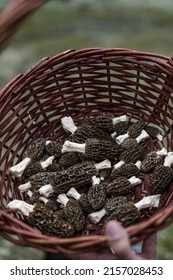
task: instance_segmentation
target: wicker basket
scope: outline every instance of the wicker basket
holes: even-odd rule
[[[15,77],[0,93],[0,165],[1,179],[0,184],[1,188],[0,197],[0,235],[6,239],[18,245],[31,246],[45,251],[61,253],[68,255],[105,247],[107,243],[106,236],[97,234],[94,229],[88,229],[85,235],[78,235],[71,238],[58,238],[45,236],[28,225],[25,220],[16,214],[15,210],[6,210],[6,204],[14,198],[21,199],[18,189],[19,181],[9,174],[9,167],[20,161],[27,146],[41,136],[50,138],[54,140],[65,135],[60,124],[60,119],[67,114],[72,116],[76,123],[83,117],[87,115],[105,111],[112,112],[116,115],[127,114],[132,115],[134,119],[141,118],[149,123],[160,127],[164,134],[164,146],[170,150],[173,149],[172,139],[173,135],[173,62],[171,58],[156,54],[123,49],[90,48],[92,49],[72,50],[67,51],[50,58],[44,58],[25,73]],[[173,183],[161,197],[161,207],[154,212],[148,212],[148,219],[126,228],[131,240],[132,244],[136,243],[162,228],[166,227],[173,222]],[[136,188],[135,198],[139,198],[143,191],[148,191],[148,183],[149,176],[145,176],[143,188]],[[151,140],[151,148],[161,148],[161,142]]]

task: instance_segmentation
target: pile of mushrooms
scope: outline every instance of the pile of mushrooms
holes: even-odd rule
[[[173,160],[173,152],[167,150],[163,145],[163,136],[160,129],[144,122],[143,120],[130,118],[126,115],[115,116],[111,113],[98,113],[97,115],[87,116],[77,126],[71,116],[66,116],[61,119],[61,124],[67,136],[65,140],[59,139],[55,140],[40,138],[30,144],[24,154],[23,160],[10,168],[10,175],[18,178],[19,182],[18,191],[23,194],[24,200],[17,200],[15,199],[8,203],[7,208],[15,208],[18,213],[25,216],[29,224],[36,228],[46,235],[50,235],[62,237],[74,236],[76,234],[88,234],[88,228],[97,227],[99,233],[103,233],[104,225],[108,220],[116,219],[126,226],[139,222],[142,219],[148,219],[147,209],[158,209],[160,206],[160,197],[169,186],[173,176],[173,171],[171,167]],[[141,193],[141,197],[136,201],[135,192],[136,188],[143,187],[145,174],[149,174],[148,192]],[[151,139],[159,143],[160,149],[151,149],[148,144]]]

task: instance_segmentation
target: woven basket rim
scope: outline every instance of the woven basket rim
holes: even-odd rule
[[[54,246],[59,246],[58,248],[58,252],[68,255],[73,255],[79,253],[83,253],[87,252],[91,250],[98,250],[101,248],[106,248],[108,243],[107,235],[98,235],[94,234],[86,235],[80,235],[66,238],[47,236],[43,234],[29,225],[24,224],[25,229],[10,229],[8,225],[7,228],[0,220],[1,235],[6,237],[6,239],[14,243],[15,243],[15,239],[11,238],[8,238],[8,236],[3,234],[3,230],[17,234],[22,235],[27,243],[31,246],[42,250],[44,245],[44,251],[56,253],[57,252],[57,248],[54,248]],[[159,229],[154,227],[158,225],[160,230],[166,227],[162,223],[165,218],[173,214],[173,201],[167,208],[153,215],[150,219],[143,222],[140,222],[136,225],[131,225],[126,228],[125,229],[131,241],[132,245],[137,243],[157,232]],[[14,220],[20,227],[21,223],[23,228],[23,222],[11,216],[11,213],[15,213],[16,209],[8,209],[6,210],[0,210],[0,217],[4,219]],[[167,226],[171,224],[173,221],[168,219]],[[136,242],[135,234],[139,233],[139,237]],[[17,243],[17,245],[22,245],[26,246],[25,244]],[[145,230],[146,232],[144,235],[141,230]],[[152,223],[152,228],[150,227]],[[99,248],[97,247],[99,244]]]
[[[63,59],[64,60],[73,57],[74,60],[76,56],[81,56],[85,54],[85,56],[95,55],[99,55],[107,53],[109,56],[113,51],[113,55],[120,56],[138,56],[145,59],[147,58],[152,62],[154,62],[161,65],[161,66],[165,66],[169,69],[170,67],[170,75],[171,73],[171,67],[168,63],[168,62],[172,63],[173,59],[173,55],[171,57],[152,52],[147,52],[139,51],[131,49],[123,48],[104,48],[100,47],[102,48],[91,48],[77,49],[79,50],[74,49],[70,49],[55,55],[51,57],[44,57],[31,66],[29,69],[22,73],[17,74],[17,75],[8,82],[0,92],[0,101],[3,96],[4,93],[9,90],[13,90],[15,87],[16,83],[20,83],[30,76],[30,74],[38,71],[42,69],[42,67],[44,71],[44,67],[46,64],[46,66],[52,62],[59,62]],[[156,59],[154,61],[152,57]]]

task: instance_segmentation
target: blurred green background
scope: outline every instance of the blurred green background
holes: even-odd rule
[[[0,57],[0,88],[2,88],[17,74],[25,71],[43,57],[52,56],[68,49],[77,49],[91,47],[108,47],[115,48],[119,47],[151,52],[158,53],[169,56],[173,56],[173,9],[172,0],[157,1],[151,0],[72,0],[65,1],[51,0],[34,13],[25,23],[15,36],[8,47],[3,52]],[[0,238],[0,259],[37,259],[44,258],[44,253],[38,250],[24,247],[18,247]],[[173,243],[172,239],[173,233],[173,225],[167,229],[163,230],[158,233],[158,238],[157,259],[173,259]],[[0,0],[0,10],[10,1],[4,0]]]

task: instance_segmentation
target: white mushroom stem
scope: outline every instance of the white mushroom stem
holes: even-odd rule
[[[40,190],[38,190],[40,194],[47,198],[51,195],[50,194],[54,192],[54,189],[52,185],[50,184],[46,184],[48,185],[45,185],[40,188],[38,189]]]
[[[164,140],[163,139],[163,134],[162,136],[159,132],[156,136],[156,138],[160,141]]]
[[[40,197],[39,200],[40,201],[44,202],[45,205],[48,201],[48,199],[44,197]]]
[[[120,135],[119,136],[115,138],[115,141],[119,144],[121,144],[125,139],[129,138],[129,134],[128,133],[124,133],[126,134]]]
[[[17,177],[21,177],[25,169],[29,164],[31,162],[31,158],[27,157],[22,160],[22,161],[15,165],[11,167],[9,168],[11,169],[9,169],[12,174]]]
[[[165,156],[164,155],[166,156],[168,153],[166,148],[164,146],[162,149],[156,152],[156,154],[159,156],[163,156],[161,155]]]
[[[77,129],[77,127],[74,123],[73,119],[69,116],[68,117],[66,116],[62,118],[61,119],[61,124],[63,128],[66,132],[70,132],[70,133],[74,134],[74,133]]]
[[[121,160],[119,162],[113,166],[113,170],[120,168],[121,166],[125,164],[125,161]],[[141,161],[137,161],[135,164],[140,171],[142,163]]]
[[[83,153],[85,153],[85,149],[86,145],[85,143],[81,144],[73,142],[67,141],[69,140],[66,140],[63,145],[61,151],[62,153],[69,152],[77,152],[85,154]]]
[[[53,161],[55,157],[53,156],[51,156],[44,161],[40,161],[40,163],[43,169],[45,169],[52,164]]]
[[[138,209],[139,210],[146,208],[154,207],[158,207],[159,206],[160,198],[161,195],[159,193],[158,195],[154,195],[146,197],[145,197],[138,202],[134,204]]]
[[[98,170],[107,169],[111,168],[111,162],[107,159],[105,160],[104,160],[101,162],[94,164],[94,165],[97,171]]]
[[[143,140],[148,139],[150,137],[148,133],[144,130],[143,129],[141,133],[136,139],[137,143],[139,143]]]
[[[59,194],[58,197],[57,201],[61,203],[62,205],[66,206],[66,205],[69,200],[69,198],[65,195],[67,194],[61,193],[63,194]]]
[[[121,115],[123,116],[115,117],[112,119],[113,125],[114,125],[120,122],[128,121],[128,117],[125,115]]]
[[[98,177],[94,176],[92,176],[92,186],[99,185],[101,181],[102,180]]]
[[[105,208],[102,209],[96,212],[94,212],[88,215],[88,217],[91,222],[91,223],[96,224],[104,217],[107,213],[105,209]]]
[[[121,160],[119,162],[114,165],[113,166],[113,170],[120,168],[121,166],[125,164],[125,161]]]
[[[73,198],[77,200],[79,200],[81,196],[80,192],[79,194],[78,191],[74,188],[73,187],[65,194],[68,196]]]
[[[33,196],[33,192],[30,190],[28,190],[27,195],[31,198]]]
[[[142,182],[141,179],[137,178],[136,176],[132,176],[132,177],[128,179],[133,187],[134,186],[135,186],[141,183]]]
[[[117,136],[117,132],[115,130],[111,135],[112,138],[115,138]]]
[[[34,205],[29,204],[23,201],[15,199],[16,200],[14,200],[9,203],[8,202],[7,208],[16,208],[17,210],[17,212],[21,213],[26,216],[29,216],[30,212],[32,212],[34,208]]]
[[[140,171],[142,163],[141,161],[137,161],[135,164]]]
[[[30,189],[32,186],[30,182],[28,182],[24,184],[21,184],[18,188],[21,193],[25,192],[29,190],[30,190]]]
[[[165,156],[164,165],[165,166],[171,167],[171,166],[173,162],[173,152],[168,152],[166,158]]]

